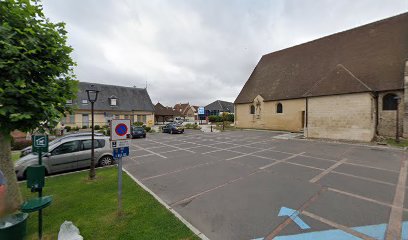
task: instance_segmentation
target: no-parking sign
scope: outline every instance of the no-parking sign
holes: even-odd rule
[[[113,141],[118,140],[122,140],[127,139],[127,135],[130,134],[130,120],[128,119],[112,119],[111,122],[111,140]]]

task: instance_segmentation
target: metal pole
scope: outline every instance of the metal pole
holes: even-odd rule
[[[91,140],[91,166],[90,175],[90,179],[94,179],[95,177],[95,167],[94,150],[94,102],[91,102],[91,115],[92,119],[91,126],[92,135]]]
[[[399,132],[399,110],[398,112],[399,108],[399,99],[397,99],[397,103],[396,116],[396,143],[400,143]]]
[[[40,209],[38,213],[38,234],[39,240],[43,239],[42,238],[42,209]],[[42,154],[41,150],[38,152],[39,156],[39,165],[42,165]],[[38,193],[39,198],[43,197],[42,196],[42,188],[39,188]]]
[[[118,167],[118,215],[120,216],[122,212],[122,157],[119,158]]]
[[[211,123],[211,132],[213,132],[213,127]]]

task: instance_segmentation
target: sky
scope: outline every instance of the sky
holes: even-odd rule
[[[204,106],[216,100],[234,101],[252,72],[262,55],[296,45],[408,11],[408,0],[268,0],[147,0],[43,0],[44,13],[54,22],[65,22],[68,33],[68,44],[75,48],[72,56],[77,64],[74,71],[79,81],[145,88],[146,86],[153,103],[159,102],[167,106],[188,102],[193,105]]]

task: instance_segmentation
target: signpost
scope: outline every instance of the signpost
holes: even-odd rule
[[[111,145],[113,149],[113,158],[118,160],[118,215],[121,215],[122,207],[122,158],[129,156],[129,152],[130,140],[127,139],[130,137],[130,120],[126,119],[113,119],[110,124],[111,126]]]
[[[33,166],[27,170],[27,184],[34,182],[33,186],[30,186],[32,191],[38,191],[38,200],[31,201],[25,202],[22,208],[23,211],[30,212],[38,209],[38,233],[39,239],[42,239],[42,209],[49,205],[51,202],[51,197],[42,197],[42,189],[44,185],[44,177],[45,169],[42,165],[42,152],[48,152],[48,135],[32,135],[32,151],[38,153],[38,166]],[[37,204],[33,204],[34,201]]]
[[[205,111],[204,106],[203,108],[202,106],[198,108],[198,114],[200,121],[201,125],[202,123],[202,117],[205,113]]]

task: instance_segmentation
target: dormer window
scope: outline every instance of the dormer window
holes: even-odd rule
[[[117,106],[117,99],[118,101],[117,97],[113,96],[112,95],[109,99],[109,102],[110,106]]]
[[[86,99],[84,99],[81,101],[83,105],[87,105],[88,104],[88,100]]]

